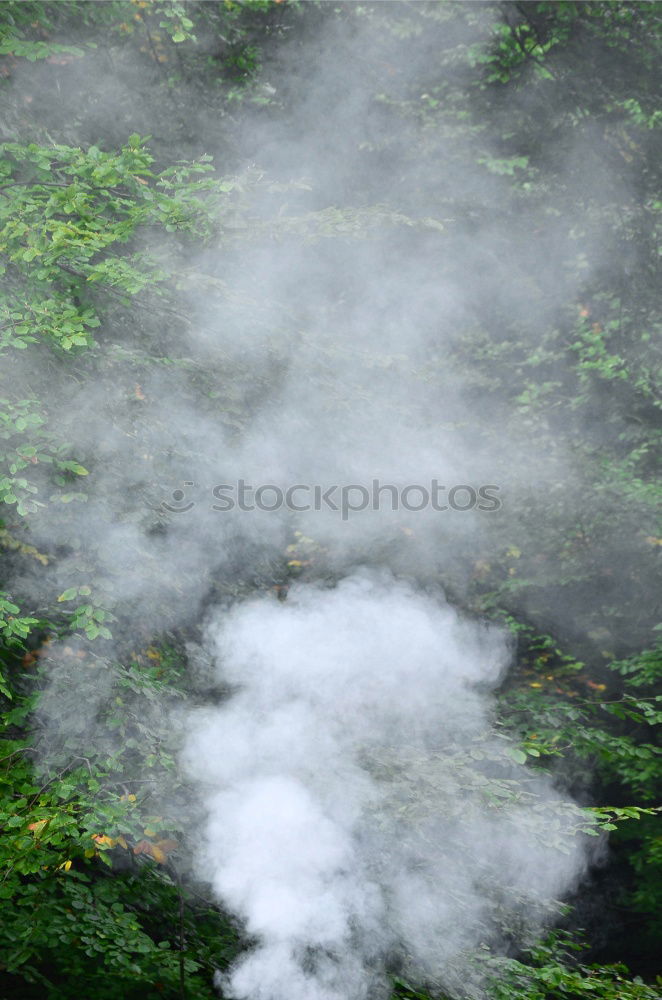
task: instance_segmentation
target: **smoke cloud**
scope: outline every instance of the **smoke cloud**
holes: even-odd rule
[[[555,217],[535,239],[534,210],[515,224],[499,210],[509,182],[478,165],[475,147],[443,142],[443,154],[421,166],[409,157],[411,137],[425,142],[426,121],[393,115],[398,102],[425,96],[434,54],[420,31],[402,58],[402,40],[375,16],[364,21],[347,13],[290,51],[284,44],[264,70],[274,96],[274,113],[245,113],[234,135],[233,163],[244,169],[243,224],[181,264],[177,297],[186,325],[141,315],[139,346],[134,328],[118,329],[113,348],[100,339],[97,374],[75,385],[63,370],[48,371],[51,420],[90,468],[88,503],[75,513],[46,508],[32,520],[33,543],[60,547],[58,565],[21,585],[43,599],[64,588],[84,554],[98,587],[130,636],[192,622],[207,601],[206,647],[213,658],[213,681],[231,689],[224,701],[186,714],[183,763],[206,815],[205,844],[195,863],[224,906],[240,917],[254,946],[219,982],[235,1000],[357,1000],[386,994],[385,968],[411,971],[447,989],[479,990],[462,956],[478,943],[524,941],[554,915],[553,901],[574,887],[588,856],[563,822],[570,804],[551,784],[511,760],[493,719],[493,692],[509,663],[510,649],[502,632],[462,617],[430,583],[455,570],[460,585],[471,577],[474,553],[498,548],[510,501],[524,491],[536,498],[576,477],[574,458],[561,432],[554,453],[541,455],[509,398],[481,397],[487,374],[470,384],[459,360],[462,339],[489,337],[489,317],[507,315],[523,331],[554,318],[560,301],[571,301],[586,275],[567,270],[568,241]],[[333,511],[214,512],[211,488],[241,479],[254,483],[426,483],[499,485],[501,511],[363,511],[344,521]],[[297,529],[315,545],[315,572],[334,584],[297,583],[283,601],[268,597],[219,604],[219,584],[241,574],[260,581],[264,565],[283,556]],[[83,88],[105,98],[87,118],[89,130],[127,95],[121,76],[94,65]],[[78,700],[75,733],[93,733],[102,692]],[[218,127],[199,112],[193,145],[215,154]],[[583,187],[579,147],[558,170],[565,191]],[[72,707],[58,688],[45,697],[54,727],[68,721]],[[448,24],[447,48],[476,38],[476,26],[458,18]],[[181,514],[163,507],[178,488],[197,505]],[[145,343],[157,358],[175,353],[182,364],[166,367],[139,356]],[[445,67],[455,87],[462,87],[462,69]],[[490,16],[477,4],[481,32],[489,31]],[[149,118],[136,86],[137,118]],[[132,350],[129,363],[116,352],[117,342]],[[31,375],[16,362],[18,383]],[[532,284],[530,257],[541,265]],[[80,690],[92,683],[80,668]]]
[[[446,987],[458,987],[463,952],[476,945],[544,923],[551,899],[568,888],[585,867],[584,849],[576,842],[566,854],[550,841],[550,826],[563,812],[563,802],[546,779],[535,778],[507,759],[506,745],[493,729],[490,694],[508,664],[509,648],[501,631],[465,620],[438,595],[424,594],[386,572],[357,571],[333,588],[298,584],[283,603],[271,597],[245,602],[211,619],[207,634],[219,681],[234,690],[217,708],[190,715],[185,763],[207,805],[206,842],[199,863],[222,902],[245,920],[247,934],[258,943],[221,981],[228,997],[279,1000],[352,1000],[384,994],[384,964],[408,969]],[[515,792],[515,780],[523,781],[526,792]],[[465,966],[461,974],[464,990],[469,977]]]

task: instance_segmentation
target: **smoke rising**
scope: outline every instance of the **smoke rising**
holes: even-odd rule
[[[208,624],[208,642],[215,655],[218,679],[235,690],[221,706],[191,715],[185,762],[207,804],[206,845],[200,863],[222,901],[245,920],[247,934],[258,942],[221,982],[232,998],[346,1000],[383,995],[383,964],[395,961],[447,988],[458,987],[462,951],[495,938],[509,922],[538,927],[550,901],[577,878],[586,860],[578,843],[565,855],[549,841],[549,824],[562,802],[547,780],[531,779],[521,767],[510,763],[492,726],[490,694],[508,663],[509,649],[501,632],[463,619],[437,595],[425,595],[387,573],[355,572],[333,589],[296,585],[284,603],[269,597],[243,603]],[[511,779],[525,780],[527,796],[512,793]]]
[[[575,481],[574,458],[561,434],[552,454],[533,448],[527,428],[514,422],[513,400],[484,393],[485,375],[472,385],[462,363],[462,343],[489,336],[490,323],[506,313],[525,329],[553,317],[560,301],[571,300],[582,278],[562,268],[568,245],[555,245],[552,222],[532,245],[533,214],[516,220],[498,209],[509,182],[480,166],[474,145],[447,143],[423,162],[410,152],[427,135],[426,119],[398,112],[398,102],[421,99],[436,56],[421,26],[404,51],[397,30],[399,9],[361,19],[347,6],[343,17],[324,19],[295,47],[277,46],[264,71],[275,98],[268,113],[243,110],[232,159],[243,168],[242,187],[216,246],[178,258],[177,310],[189,320],[184,324],[143,313],[117,324],[112,348],[100,337],[96,375],[77,387],[63,369],[48,372],[52,422],[92,471],[87,507],[78,506],[75,521],[52,508],[40,512],[31,529],[38,544],[71,547],[72,556],[57,563],[62,588],[82,549],[94,549],[96,584],[130,617],[149,615],[155,626],[191,617],[240,539],[271,557],[279,556],[297,528],[320,544],[334,567],[375,560],[427,579],[453,567],[461,590],[474,571],[466,553],[498,546],[508,506],[528,495],[541,502],[559,484]],[[373,483],[498,484],[504,512],[392,512],[387,504],[341,524],[334,512],[221,514],[199,503],[189,516],[168,516],[160,505],[188,481],[210,498],[213,485],[242,479],[255,483]],[[121,72],[102,69],[89,67],[89,139],[99,141],[98,116],[113,93],[119,107],[135,99],[137,119],[150,114],[149,86],[129,89]],[[476,36],[476,26],[450,16],[443,41],[450,48]],[[216,124],[195,132],[198,148],[214,152]],[[181,121],[158,123],[162,157]],[[462,86],[462,70],[452,64],[439,71],[454,87]],[[29,385],[33,368],[16,362],[15,379]],[[532,255],[540,261],[538,284],[532,284],[527,266]],[[147,244],[150,254],[168,259],[173,251]],[[173,355],[182,363],[168,368],[153,360]],[[492,15],[482,10],[477,16],[487,34]],[[584,184],[569,171],[563,186]]]
[[[389,12],[363,20],[347,11],[293,48],[277,48],[264,73],[275,96],[273,112],[245,112],[233,135],[233,164],[242,166],[243,188],[233,204],[238,220],[210,248],[180,256],[176,298],[187,323],[166,322],[157,314],[138,319],[141,358],[130,321],[115,333],[131,362],[100,340],[95,374],[73,385],[62,369],[48,370],[50,418],[91,470],[88,502],[75,513],[46,508],[32,522],[34,544],[61,548],[57,566],[16,584],[43,599],[64,589],[85,557],[96,587],[127,629],[114,647],[119,656],[135,634],[191,623],[208,603],[206,646],[214,659],[213,680],[232,689],[225,701],[186,714],[183,763],[206,815],[205,844],[195,863],[224,906],[241,918],[254,947],[219,982],[234,1000],[356,1000],[385,994],[385,968],[407,970],[447,989],[479,990],[462,956],[476,944],[527,939],[553,915],[553,900],[570,890],[586,867],[586,853],[561,820],[569,803],[548,781],[513,763],[493,721],[493,693],[511,656],[502,632],[462,618],[430,584],[447,572],[462,591],[473,571],[474,554],[498,550],[510,500],[526,493],[540,503],[560,482],[573,489],[578,474],[570,444],[560,432],[552,453],[540,454],[510,395],[489,395],[489,371],[471,382],[461,365],[463,341],[489,342],[490,325],[505,315],[535,342],[535,324],[554,322],[561,302],[572,301],[586,276],[567,268],[569,238],[555,216],[540,229],[534,206],[515,221],[502,207],[509,181],[480,167],[475,146],[430,138],[425,114],[398,117],[392,110],[417,95],[424,107],[435,51],[421,30],[403,53],[401,37],[383,28]],[[243,479],[255,483],[373,482],[498,483],[504,508],[497,513],[369,510],[344,522],[332,512],[214,512],[209,501],[182,515],[165,511],[162,503],[186,482],[209,495],[214,484]],[[266,597],[219,605],[218,585],[238,570],[259,580],[264,564],[282,559],[297,530],[315,543],[315,573],[339,583],[296,583],[283,603]],[[44,698],[50,731],[65,724],[73,741],[93,732],[104,689],[75,706],[55,684]],[[120,73],[87,68],[90,93],[105,94],[86,127],[103,131],[110,93],[120,104],[127,92]],[[557,169],[564,192],[583,189],[582,144]],[[193,147],[219,153],[218,125],[197,111]],[[476,32],[459,18],[448,22],[448,50]],[[497,149],[497,124],[480,120],[481,142]],[[409,150],[419,143],[441,143],[421,165]],[[27,385],[32,374],[17,361],[13,376]],[[451,65],[447,82],[462,86],[462,70]],[[182,363],[168,367],[152,361],[173,354]],[[93,683],[81,668],[81,690]]]

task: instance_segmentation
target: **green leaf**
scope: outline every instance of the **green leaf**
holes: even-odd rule
[[[78,588],[74,587],[66,590],[60,595],[58,596],[57,601],[59,602],[63,602],[71,600],[78,595]]]

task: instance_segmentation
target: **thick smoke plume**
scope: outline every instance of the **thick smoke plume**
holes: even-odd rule
[[[254,946],[223,980],[223,991],[237,1000],[358,1000],[385,992],[385,968],[409,970],[449,989],[474,989],[463,953],[482,942],[526,939],[549,918],[553,900],[573,887],[585,864],[584,851],[562,826],[566,802],[545,778],[534,777],[510,759],[492,719],[494,689],[509,659],[508,644],[501,632],[465,620],[435,591],[424,590],[441,568],[460,566],[464,580],[471,576],[474,551],[497,544],[503,516],[508,516],[507,503],[525,490],[540,496],[554,483],[573,485],[573,460],[561,433],[554,454],[540,455],[526,425],[518,428],[506,393],[495,413],[481,402],[481,384],[466,385],[455,355],[459,341],[481,326],[491,309],[529,330],[534,306],[539,320],[553,318],[559,301],[573,299],[582,277],[563,269],[569,252],[553,221],[519,218],[516,231],[497,209],[509,181],[476,163],[475,148],[455,149],[421,168],[409,158],[409,138],[419,125],[386,114],[396,102],[424,96],[433,56],[423,34],[400,62],[397,33],[346,17],[287,54],[280,52],[264,72],[287,112],[247,114],[234,159],[247,169],[244,209],[251,223],[190,260],[180,274],[180,309],[190,321],[172,331],[142,317],[156,355],[184,354],[184,364],[143,366],[136,352],[126,386],[117,373],[124,370],[100,336],[98,379],[72,388],[69,374],[50,372],[52,420],[91,468],[88,503],[72,521],[67,515],[45,510],[33,524],[35,544],[60,544],[57,568],[33,583],[39,597],[67,587],[69,570],[91,551],[96,584],[132,634],[138,621],[146,634],[191,621],[212,592],[206,642],[214,658],[215,682],[231,687],[223,703],[187,714],[184,763],[207,816],[205,846],[196,860],[221,902],[244,921]],[[296,483],[498,483],[506,512],[366,512],[344,523],[334,515],[212,511],[212,486],[243,479],[286,486]],[[296,527],[316,543],[316,570],[341,581],[335,587],[297,583],[285,599],[260,598],[218,608],[216,583],[240,563],[248,573],[273,557],[281,560]],[[89,92],[97,95],[101,117],[111,96],[125,106],[122,74],[87,66]],[[73,738],[93,731],[102,690],[79,700]],[[61,691],[54,689],[43,698],[53,729],[73,714]],[[160,502],[190,483],[196,508],[167,515]],[[538,255],[540,279],[535,288],[521,278],[532,255]],[[199,119],[194,146],[216,154]],[[449,44],[463,44],[462,19],[449,25]],[[562,181],[572,191],[587,182],[574,168]],[[81,670],[81,691],[93,681]],[[567,162],[583,162],[579,147]]]
[[[213,618],[207,631],[219,679],[235,691],[221,706],[192,715],[186,760],[210,811],[201,866],[224,904],[242,917],[256,945],[222,981],[229,997],[282,1000],[360,1000],[378,990],[385,961],[397,961],[446,986],[457,986],[461,952],[498,934],[499,923],[539,923],[551,898],[568,887],[584,866],[580,847],[565,855],[549,842],[549,822],[562,804],[544,779],[531,780],[520,766],[507,765],[503,744],[492,731],[490,693],[508,662],[509,652],[502,633],[464,620],[437,595],[427,596],[386,574],[357,572],[332,589],[299,585],[283,604],[270,597],[247,602]],[[524,780],[528,794],[513,794],[510,778]]]

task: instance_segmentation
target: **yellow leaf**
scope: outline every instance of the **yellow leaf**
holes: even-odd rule
[[[111,848],[115,846],[116,840],[106,835],[99,834],[95,834],[91,837],[98,845],[103,846],[107,846]]]
[[[178,846],[178,842],[172,839],[163,839],[156,842],[156,846],[162,851],[167,854],[175,850]]]
[[[156,845],[152,843],[149,853],[157,863],[161,864],[165,864],[167,860],[167,857],[164,851]]]
[[[144,838],[133,847],[133,854],[138,855],[145,854],[151,857],[159,864],[167,864],[167,854],[178,846],[177,842],[173,840],[164,839],[154,843]]]

